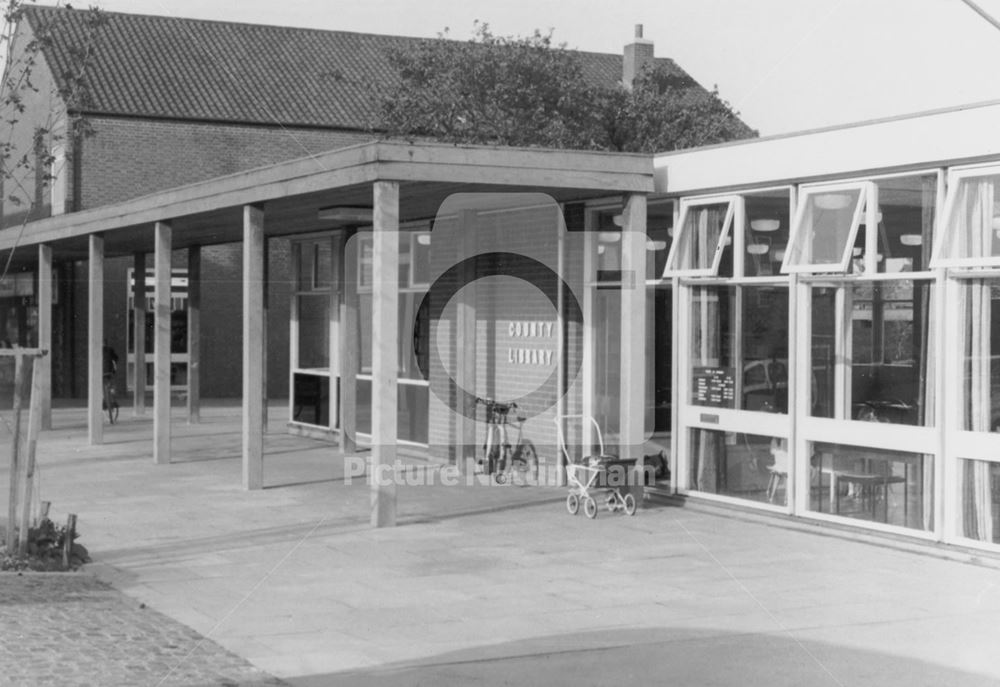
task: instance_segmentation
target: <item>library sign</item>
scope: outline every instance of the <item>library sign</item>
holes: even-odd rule
[[[520,366],[551,366],[555,360],[557,323],[553,321],[511,321],[498,323],[500,331],[507,333],[506,359],[509,364]]]

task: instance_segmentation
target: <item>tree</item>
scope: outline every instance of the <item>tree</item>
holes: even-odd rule
[[[525,38],[495,36],[485,23],[476,23],[474,37],[468,41],[450,40],[446,31],[436,40],[426,40],[415,50],[394,52],[389,58],[398,73],[398,84],[381,100],[376,128],[390,137],[429,138],[445,142],[640,152],[657,152],[713,143],[756,135],[719,96],[717,90],[707,92],[690,79],[681,79],[661,68],[644,71],[630,89],[620,84],[599,84],[587,78],[581,54],[552,44],[552,35],[537,31]]]
[[[69,29],[57,22],[28,29],[23,21],[27,5],[21,0],[6,0],[3,5],[3,26],[0,38],[3,60],[3,79],[0,85],[0,198],[3,208],[15,209],[14,213],[0,211],[0,225],[24,223],[39,216],[44,205],[45,191],[60,175],[67,173],[77,141],[93,134],[89,121],[77,113],[90,102],[87,75],[92,64],[99,31],[107,19],[98,8],[85,9],[84,34],[70,49],[75,67],[70,73],[48,75],[42,67],[42,52],[59,32]]]

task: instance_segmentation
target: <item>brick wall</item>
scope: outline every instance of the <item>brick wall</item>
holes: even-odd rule
[[[90,117],[95,134],[83,143],[81,154],[80,210],[125,200],[167,189],[371,140],[371,136],[365,133],[226,124],[102,117]]]

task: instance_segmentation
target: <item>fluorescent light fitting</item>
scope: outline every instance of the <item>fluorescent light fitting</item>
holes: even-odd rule
[[[621,232],[603,231],[599,233],[599,241],[605,243],[613,243],[618,242],[621,238]]]
[[[769,250],[769,245],[765,243],[752,243],[747,245],[746,249],[749,254],[756,255],[761,255],[766,254]]]
[[[916,233],[900,234],[900,243],[905,246],[922,246],[922,235]]]
[[[780,221],[776,219],[755,219],[750,222],[752,230],[759,232],[772,232],[777,230],[780,225]]]

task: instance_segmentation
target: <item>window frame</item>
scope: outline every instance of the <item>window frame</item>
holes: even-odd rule
[[[831,183],[800,186],[795,215],[790,232],[785,254],[780,270],[781,274],[846,274],[852,255],[852,250],[857,239],[857,234],[862,224],[863,217],[866,228],[875,219],[873,210],[877,205],[877,190],[872,180]],[[806,230],[805,218],[810,205],[810,197],[824,194],[860,191],[852,217],[851,224],[840,262],[819,264],[811,262],[792,264],[791,260]],[[871,251],[865,251],[867,260]]]
[[[665,279],[672,277],[717,277],[728,236],[732,238],[734,257],[742,251],[742,232],[733,232],[733,226],[739,222],[742,226],[743,198],[739,193],[722,195],[679,199],[679,216],[664,270],[660,278]],[[680,246],[685,242],[688,213],[694,208],[725,203],[728,204],[721,231],[715,247],[710,267],[700,268],[676,268],[675,265],[679,257]]]
[[[983,177],[1000,176],[1000,164],[971,166],[948,169],[945,200],[938,217],[931,256],[928,265],[928,269],[952,268],[1000,267],[1000,255],[985,257],[948,258],[941,256],[947,240],[952,238],[953,215],[957,209],[958,188],[967,180]]]

